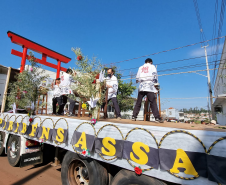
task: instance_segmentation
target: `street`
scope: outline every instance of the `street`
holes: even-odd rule
[[[43,166],[38,165],[34,166],[30,166],[22,168],[18,167],[12,167],[8,162],[7,156],[4,156],[0,157],[0,185],[41,185],[52,184],[57,185],[61,185],[61,171],[60,173],[61,168],[60,166],[56,167],[51,166],[51,163],[48,164]]]

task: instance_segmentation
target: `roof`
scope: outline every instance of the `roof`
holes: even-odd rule
[[[221,94],[217,96],[213,104],[213,106],[217,106],[221,105],[226,102],[226,94]]]
[[[9,67],[4,66],[0,64],[0,67],[7,68]],[[19,71],[18,69],[14,68],[11,67],[11,69]]]

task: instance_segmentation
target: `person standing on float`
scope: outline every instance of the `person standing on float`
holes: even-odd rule
[[[73,114],[73,110],[75,105],[76,100],[75,102],[75,97],[71,88],[71,83],[75,81],[74,80],[72,76],[73,72],[72,69],[68,68],[66,72],[61,75],[61,84],[60,84],[62,88],[61,87],[62,91],[61,92],[64,97],[68,97],[66,98],[68,99],[70,103],[69,108],[69,112],[68,116],[76,116]]]
[[[163,121],[161,117],[160,116],[159,111],[157,106],[155,93],[157,93],[158,92],[153,84],[158,82],[157,73],[157,71],[154,65],[151,64],[153,63],[152,59],[148,58],[145,60],[145,64],[140,67],[137,74],[136,79],[136,83],[138,83],[140,82],[138,93],[137,101],[133,111],[132,120],[136,121],[137,116],[140,110],[143,97],[146,95],[150,104],[151,109],[157,123],[158,122],[163,123]]]
[[[63,100],[66,100],[65,97],[64,98],[61,94],[61,88],[60,84],[61,82],[60,78],[57,78],[55,81],[55,86],[53,81],[52,83],[51,86],[51,88],[53,91],[53,96],[52,103],[53,113],[51,114],[56,115],[64,115],[63,113],[64,105],[65,105]],[[58,112],[56,114],[56,106],[57,102],[59,106]]]
[[[106,79],[106,86],[108,89],[108,103],[111,99],[112,100],[115,110],[117,118],[117,119],[121,120],[120,108],[119,107],[117,99],[118,83],[117,77],[115,75],[114,77],[114,72],[112,68],[110,68],[107,70],[108,76]],[[103,104],[103,108],[104,106],[106,104]]]

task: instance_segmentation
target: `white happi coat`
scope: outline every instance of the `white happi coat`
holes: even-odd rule
[[[117,96],[118,85],[118,81],[116,76],[112,75],[111,79],[110,77],[107,77],[106,80],[106,85],[108,85],[112,86],[112,88],[108,88],[108,99],[110,99]]]
[[[153,65],[149,63],[145,63],[144,65],[139,68],[136,78],[137,81],[140,82],[139,89],[139,91],[154,92],[154,93],[158,92],[154,86],[155,85],[153,84],[158,82],[157,73],[157,71],[154,65]]]
[[[55,98],[56,97],[60,97],[61,95],[61,86],[60,85],[58,86],[59,85],[54,85],[52,89],[53,91],[53,97]]]
[[[71,88],[71,82],[75,82],[74,81],[70,74],[64,73],[62,75],[61,73],[60,79],[61,77],[61,81],[60,85],[61,89],[61,93],[62,95],[65,94],[73,94],[73,92]]]

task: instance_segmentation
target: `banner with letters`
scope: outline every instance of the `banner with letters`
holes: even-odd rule
[[[60,118],[55,122],[49,118],[47,118],[53,126],[46,126],[44,120],[38,124],[34,122],[30,124],[26,124],[22,118],[21,122],[13,121],[6,118],[0,118],[0,130],[4,130],[8,132],[15,133],[28,136],[35,139],[57,143],[58,145],[68,143],[66,144],[71,145],[74,151],[81,155],[92,157],[96,154],[98,155],[107,162],[117,160],[126,160],[138,175],[145,172],[153,169],[166,171],[170,174],[178,178],[186,180],[193,180],[202,177],[207,178],[211,181],[223,184],[226,184],[226,157],[221,157],[210,154],[215,145],[226,139],[226,136],[220,138],[212,143],[208,150],[199,138],[187,131],[181,130],[174,130],[165,134],[158,143],[154,135],[150,131],[140,128],[135,128],[129,131],[126,137],[121,139],[111,137],[106,132],[106,137],[99,137],[95,130],[94,126],[90,123],[89,123],[94,129],[94,133],[87,132],[86,129],[77,131],[78,126],[73,132],[72,136],[69,139],[69,127],[66,119]],[[200,147],[203,147],[203,152],[187,151],[181,148],[173,149],[167,149],[162,147],[163,140],[169,136],[176,133],[187,134],[194,138],[200,143]],[[149,145],[144,142],[146,141],[132,141],[126,140],[131,131],[141,129],[151,134],[154,145]],[[60,119],[65,122],[67,127],[56,127],[57,124]],[[119,134],[123,135],[118,127]],[[108,125],[111,126],[117,127],[114,125]],[[102,131],[102,128],[98,129]],[[186,174],[184,176],[180,174]],[[85,124],[83,123],[79,125]]]

